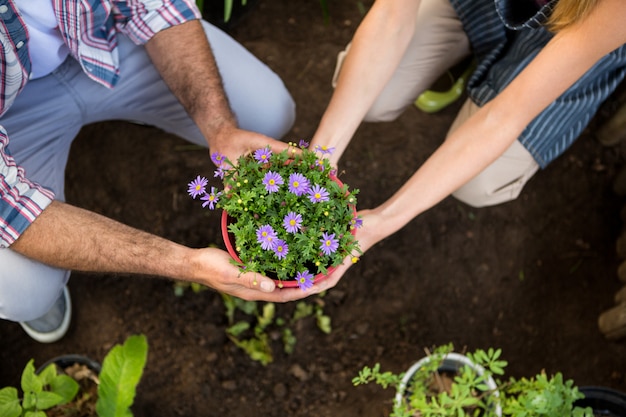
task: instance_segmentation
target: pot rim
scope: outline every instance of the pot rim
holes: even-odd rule
[[[589,406],[595,411],[609,412],[611,415],[618,416],[622,416],[626,415],[626,392],[603,386],[579,386],[579,391],[585,395],[585,398],[576,401],[575,405],[583,407]]]
[[[100,373],[101,369],[101,364],[85,355],[77,354],[65,354],[58,356],[54,357],[46,362],[37,369],[36,372],[37,374],[41,372],[49,365],[53,363],[60,367],[66,367],[70,366],[75,363],[81,364],[86,366],[98,374]]]
[[[226,247],[226,250],[235,261],[241,264],[243,263],[239,257],[236,251],[231,238],[232,235],[228,232],[228,224],[229,214],[224,210],[222,210],[221,223],[221,232],[223,241]],[[294,288],[299,286],[296,280],[285,280],[273,279],[273,280],[278,288]],[[327,274],[320,273],[315,275],[313,280],[313,284],[316,284],[328,278],[337,268],[336,266],[329,266],[327,269]],[[341,187],[344,183],[332,172],[329,175],[331,179],[338,183]],[[351,206],[355,217],[357,213],[356,206]],[[356,228],[349,231],[353,236],[356,235]]]
[[[397,389],[394,403],[395,407],[400,405],[406,388],[410,380],[420,367],[429,362],[435,359],[431,356],[426,356],[413,364],[406,372]],[[471,361],[467,356],[455,352],[451,352],[443,356],[443,361],[447,361],[456,363],[461,365],[467,365],[479,375],[483,375],[485,373],[485,369],[481,366]],[[485,380],[485,384],[492,390],[495,397],[499,397],[499,392],[495,381],[491,376]],[[501,405],[497,402],[494,412],[496,416],[501,417],[502,413]]]

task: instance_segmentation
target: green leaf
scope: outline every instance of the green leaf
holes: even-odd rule
[[[224,0],[224,22],[228,22],[231,16],[232,8],[233,4],[233,0]]]
[[[275,307],[274,303],[266,303],[262,308],[263,313],[258,319],[258,326],[262,329],[264,329],[271,324],[274,318],[275,312]]]
[[[17,417],[21,416],[22,412],[22,407],[21,407],[17,389],[13,387],[6,387],[1,389],[0,390],[0,416],[7,417]]]
[[[98,400],[96,404],[97,414],[101,417],[115,417],[132,416],[130,409],[136,393],[136,387],[142,375],[147,359],[148,346],[144,335],[136,335],[128,338],[123,345],[117,345],[108,353],[103,362],[100,374],[100,383],[98,387]]]
[[[38,377],[42,384],[42,386],[50,385],[53,380],[57,377],[57,368],[56,364],[52,363],[51,363],[47,366],[46,366],[44,370],[38,374]]]
[[[282,332],[282,339],[285,353],[290,354],[292,354],[295,348],[295,345],[297,341],[296,337],[289,328],[284,328]]]
[[[326,334],[330,334],[332,330],[331,322],[331,318],[329,316],[322,314],[321,315],[321,310],[317,310],[320,314],[316,314],[317,321],[317,325],[320,330]]]
[[[250,328],[250,324],[249,323],[244,321],[241,321],[231,326],[226,329],[227,333],[233,336],[237,337]]]
[[[36,398],[35,408],[38,410],[45,410],[60,404],[64,401],[64,398],[60,395],[54,392],[47,391],[43,391],[37,395]]]
[[[35,394],[30,391],[26,392],[24,392],[24,397],[22,401],[22,406],[24,410],[30,410],[34,409],[36,402],[36,394]]]
[[[24,393],[40,393],[43,389],[42,382],[35,373],[34,362],[32,358],[24,368],[21,379],[21,388]]]
[[[313,314],[313,306],[303,301],[301,301],[296,304],[296,308],[293,314],[293,319],[291,320],[296,321],[311,315]]]
[[[80,388],[78,382],[72,378],[67,375],[59,375],[50,382],[50,387],[52,391],[60,396],[63,400],[58,404],[66,404],[73,400],[77,394]]]
[[[244,312],[246,314],[251,315],[256,314],[257,308],[257,302],[255,301],[249,301],[238,298],[234,298],[238,308]]]
[[[27,411],[24,415],[24,417],[46,417],[46,413],[42,411]]]
[[[272,362],[273,360],[272,352],[266,335],[265,334],[260,337],[241,341],[237,340],[233,340],[237,346],[244,350],[249,356],[252,360],[258,361],[264,366]]]

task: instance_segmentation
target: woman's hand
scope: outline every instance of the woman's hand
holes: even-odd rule
[[[359,257],[381,240],[388,236],[383,228],[384,220],[381,214],[375,209],[373,210],[360,210],[357,214],[363,221],[362,226],[357,230],[356,239],[358,240],[361,253],[354,253],[344,259],[342,264],[338,266],[330,276],[324,280],[315,284],[307,291],[308,295],[319,293],[334,287],[340,280],[349,268],[358,262]]]

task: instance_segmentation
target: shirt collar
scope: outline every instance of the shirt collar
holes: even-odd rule
[[[550,0],[545,2],[534,0],[495,0],[496,9],[502,21],[508,29],[518,30],[527,28],[534,29],[541,27],[549,18],[558,0]]]

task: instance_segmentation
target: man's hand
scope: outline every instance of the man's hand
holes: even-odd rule
[[[192,257],[192,281],[197,282],[212,288],[220,292],[229,294],[247,300],[257,300],[271,302],[284,302],[297,300],[311,295],[315,292],[304,291],[299,288],[277,288],[274,280],[254,272],[241,273],[239,269],[231,263],[231,257],[224,251],[214,248],[199,249]]]
[[[218,152],[234,163],[240,156],[269,145],[276,153],[286,148],[287,144],[261,134],[240,129],[228,102],[210,44],[199,21],[191,21],[169,28],[158,33],[144,45],[155,67],[165,82],[187,111],[205,137],[211,153]]]
[[[228,158],[232,163],[236,164],[237,159],[241,156],[268,146],[276,153],[280,152],[289,147],[287,143],[276,140],[262,134],[240,129],[232,126],[222,128],[217,135],[213,138],[210,150],[211,154],[217,153]]]
[[[201,249],[192,249],[152,234],[135,229],[98,214],[63,203],[54,200],[10,248],[30,258],[58,268],[94,272],[104,272],[154,275],[173,279],[200,283],[213,289],[249,300],[260,300],[282,302],[303,298],[311,294],[298,288],[278,289],[270,278],[253,273],[241,274],[238,268],[230,262],[230,257],[225,251],[213,248]]]

